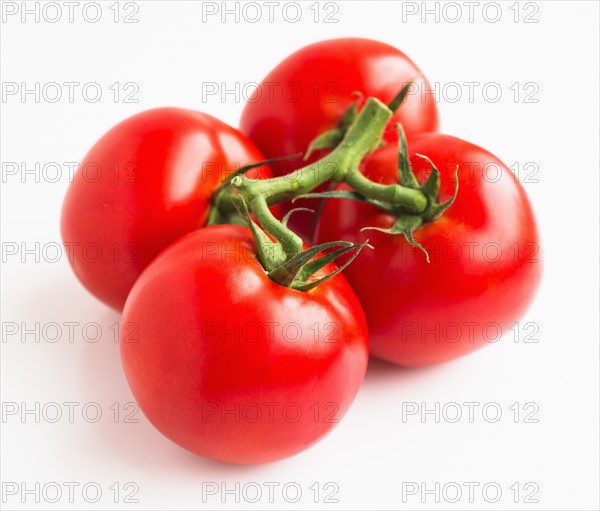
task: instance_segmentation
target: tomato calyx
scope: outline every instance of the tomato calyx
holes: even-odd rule
[[[425,160],[431,166],[431,173],[425,182],[421,184],[414,174],[408,156],[406,139],[402,126],[398,123],[398,178],[403,188],[397,189],[389,188],[384,185],[373,183],[360,172],[352,178],[345,181],[355,189],[363,192],[343,190],[336,190],[300,195],[297,199],[303,198],[340,199],[351,200],[368,203],[396,217],[394,224],[390,228],[372,227],[364,227],[360,231],[374,230],[393,235],[403,235],[410,244],[423,252],[428,263],[429,259],[427,251],[413,237],[413,232],[426,224],[434,221],[441,216],[446,209],[451,206],[457,196],[458,190],[458,164],[455,171],[454,179],[455,185],[452,197],[442,203],[438,203],[438,195],[440,187],[440,173],[434,163],[425,155],[417,154],[416,156]],[[413,203],[408,205],[396,203],[393,193],[399,193],[408,194],[410,190],[415,193],[420,209],[415,208]],[[323,201],[318,208],[322,211]]]
[[[269,277],[280,285],[302,291],[309,291],[341,272],[356,258],[364,247],[374,248],[368,245],[368,240],[360,244],[343,241],[328,242],[308,248],[288,257],[283,243],[272,239],[253,219],[243,196],[238,203],[239,213],[246,223],[252,233],[259,258]],[[343,264],[324,276],[319,274],[326,266],[344,255],[350,256]],[[309,208],[296,208],[289,211],[281,221],[282,226],[287,229],[287,222],[292,213]]]
[[[398,168],[399,180],[405,187],[420,191],[427,200],[427,206],[421,213],[417,214],[406,213],[399,210],[395,212],[396,220],[390,228],[366,227],[360,231],[373,230],[394,235],[403,235],[410,244],[424,253],[427,262],[430,262],[428,253],[423,246],[414,239],[413,232],[425,224],[433,221],[440,217],[445,210],[452,205],[457,196],[458,190],[458,164],[454,174],[454,181],[455,185],[452,197],[441,203],[437,202],[440,185],[440,172],[427,155],[415,154],[420,158],[425,160],[431,168],[430,175],[424,183],[420,184],[414,174],[408,158],[406,138],[401,125],[398,125]],[[382,209],[380,205],[374,204]]]
[[[313,246],[303,251],[272,270],[269,274],[270,278],[280,284],[302,291],[309,291],[343,271],[356,258],[363,248],[368,247],[372,248],[367,241],[359,244],[343,241],[335,241]],[[350,254],[349,258],[340,266],[331,272],[322,276],[315,277],[324,267],[346,254]],[[312,259],[320,253],[324,253],[319,258]],[[336,248],[330,252],[326,251]]]

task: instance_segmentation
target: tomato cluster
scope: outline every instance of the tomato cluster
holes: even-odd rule
[[[369,353],[402,366],[422,366],[450,360],[486,344],[490,324],[504,331],[525,312],[534,295],[541,273],[539,242],[533,213],[525,192],[510,170],[491,153],[464,140],[438,133],[438,114],[433,98],[411,94],[411,87],[428,86],[424,75],[407,56],[387,44],[363,39],[340,39],[311,44],[288,57],[267,76],[244,108],[239,131],[204,113],[170,107],[147,111],[121,122],[102,137],[87,154],[67,192],[62,213],[62,235],[71,252],[73,272],[93,295],[123,314],[122,361],[131,390],[148,419],[168,438],[199,455],[234,463],[256,463],[277,460],[302,451],[328,433],[348,410],[364,378]],[[352,120],[366,110],[367,97],[389,112],[389,121],[373,149],[364,152],[353,181],[332,173],[330,191],[302,201],[317,211],[294,213],[291,200],[307,189],[321,191],[324,180],[300,180],[298,172],[333,157],[337,143],[352,155]],[[306,152],[312,140],[333,130],[340,134],[332,152],[321,144],[306,162],[298,157],[273,163],[275,158]],[[371,199],[394,188],[422,201],[406,204]],[[294,98],[263,93],[271,84],[292,85],[302,92]],[[257,189],[242,195],[243,186],[270,182],[278,189],[263,202]],[[499,178],[487,180],[485,170],[492,162],[501,172]],[[89,244],[96,246],[99,257],[85,257]],[[293,176],[288,189],[276,176]],[[402,88],[400,108],[391,107]],[[410,222],[411,229],[398,229],[400,222]],[[344,264],[344,274],[334,260],[337,256]],[[374,250],[363,249],[368,239]]]

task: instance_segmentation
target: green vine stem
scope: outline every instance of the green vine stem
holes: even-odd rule
[[[392,110],[376,98],[369,98],[348,129],[339,145],[323,158],[314,163],[296,170],[287,175],[269,179],[255,180],[242,175],[235,176],[231,181],[230,186],[225,187],[215,198],[210,223],[221,223],[229,218],[244,205],[254,216],[262,228],[280,245],[288,260],[302,252],[303,246],[301,238],[288,228],[270,212],[269,206],[307,194],[323,183],[330,181],[347,183],[358,193],[370,199],[398,207],[409,213],[420,214],[428,208],[428,197],[419,189],[408,188],[399,184],[382,185],[371,181],[360,172],[359,167],[361,160],[379,146],[386,126],[392,115]],[[274,261],[260,260],[265,268],[273,268]],[[273,253],[267,250],[264,254]]]

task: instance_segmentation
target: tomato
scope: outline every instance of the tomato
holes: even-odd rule
[[[414,80],[406,100],[390,121],[390,127],[401,122],[409,139],[416,133],[438,130],[437,108],[433,95],[424,92],[431,89],[423,74],[411,60],[399,50],[385,43],[362,38],[341,38],[315,43],[298,50],[278,64],[259,85],[246,104],[241,119],[240,128],[257,146],[267,158],[277,157],[305,152],[310,142],[318,135],[334,127],[343,114],[355,99],[353,92],[358,91],[366,97],[374,96],[388,104],[406,84]],[[290,226],[306,237],[311,220],[311,214],[299,213],[291,219]],[[300,159],[274,167],[274,173],[280,175],[305,164]],[[294,206],[306,206],[314,209],[318,201],[297,201]],[[396,130],[391,128],[386,134],[388,139],[395,140]]]
[[[307,46],[297,51],[277,65],[259,85],[247,102],[242,115],[240,128],[259,148],[267,158],[304,152],[313,138],[333,127],[354,100],[352,93],[358,91],[366,97],[374,96],[386,103],[392,100],[404,85],[414,79],[414,90],[392,119],[393,124],[401,122],[408,137],[416,133],[436,130],[438,125],[437,108],[433,96],[429,93],[422,98],[421,91],[430,88],[423,74],[409,58],[397,49],[387,44],[373,40],[357,38],[342,38],[323,41]]]
[[[532,299],[540,279],[542,266],[538,235],[533,212],[525,192],[510,170],[496,156],[473,144],[448,135],[428,134],[419,137],[410,144],[408,150],[415,175],[422,183],[430,173],[430,166],[415,154],[426,154],[439,169],[441,178],[440,201],[450,199],[454,188],[453,175],[458,164],[459,185],[457,198],[439,219],[416,230],[413,237],[429,252],[430,263],[426,262],[424,254],[412,246],[400,235],[392,235],[371,230],[360,233],[360,229],[369,226],[390,228],[395,218],[371,205],[341,200],[329,200],[319,221],[316,238],[320,242],[331,239],[341,239],[358,242],[368,237],[375,250],[364,251],[344,272],[363,305],[369,328],[371,354],[381,358],[405,366],[422,366],[450,360],[496,340],[523,315]],[[396,148],[389,144],[364,160],[362,171],[373,180],[382,183],[398,183]]]
[[[235,129],[207,114],[178,108],[161,108],[143,112],[125,120],[106,133],[92,148],[81,163],[64,201],[61,225],[63,240],[74,272],[86,288],[98,298],[117,310],[121,310],[130,289],[141,272],[162,249],[183,235],[203,225],[206,221],[212,193],[223,177],[240,166],[265,159],[256,147]]]
[[[287,457],[304,450],[332,429],[347,411],[363,379],[368,359],[367,329],[360,303],[342,275],[337,275],[307,293],[276,284],[269,278],[256,258],[254,244],[248,229],[239,226],[219,225],[198,230],[174,243],[151,263],[134,285],[124,309],[121,336],[122,361],[129,384],[140,407],[153,425],[167,437],[184,448],[203,456],[232,463],[260,463]]]

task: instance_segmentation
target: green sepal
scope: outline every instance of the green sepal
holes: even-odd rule
[[[429,164],[431,168],[431,172],[426,182],[421,186],[421,190],[423,194],[427,197],[429,206],[430,205],[434,204],[437,199],[438,194],[440,186],[440,181],[439,172],[437,168],[430,159],[430,158],[424,155],[420,154],[416,154],[416,156],[425,160]]]
[[[412,170],[408,156],[407,143],[404,131],[402,126],[399,122],[397,125],[398,137],[398,167],[400,184],[408,188],[419,189],[420,185]]]
[[[352,123],[353,123],[357,116],[358,110],[358,105],[363,101],[364,97],[362,93],[358,91],[354,91],[351,95],[356,98],[351,104],[341,117],[341,121],[339,122],[339,126],[342,130],[345,133]]]
[[[440,176],[439,171],[433,162],[427,156],[420,154],[416,154],[416,156],[427,161],[431,168],[431,172],[426,182],[422,185],[421,190],[428,200],[428,205],[426,209],[422,214],[424,221],[431,221],[438,217],[453,203],[457,196],[459,183],[458,180],[458,164],[456,167],[454,175],[454,183],[455,185],[452,197],[443,203],[440,204],[436,203],[440,186]]]
[[[351,94],[357,98],[346,110],[338,122],[335,128],[324,132],[313,139],[310,143],[304,156],[304,161],[308,160],[308,159],[315,150],[320,149],[333,149],[342,141],[347,131],[356,118],[359,104],[363,99],[362,93],[356,91]]]
[[[302,268],[297,277],[298,281],[302,282],[306,281],[317,272],[328,264],[332,263],[342,255],[356,248],[358,245],[347,242],[341,242],[344,246],[334,251],[328,253],[316,259],[305,264]]]
[[[424,213],[424,217],[426,221],[431,221],[435,219],[441,215],[450,205],[452,205],[456,198],[458,193],[459,182],[458,177],[458,164],[455,169],[454,180],[455,185],[454,190],[452,197],[443,203],[439,204],[432,203],[427,209]]]
[[[404,236],[410,245],[420,250],[425,254],[426,260],[429,264],[429,257],[426,249],[413,238],[413,232],[420,227],[424,223],[422,217],[419,215],[414,215],[404,214],[398,216],[394,224],[390,228],[368,227],[361,229],[361,231],[374,230],[388,234],[395,235],[400,234]]]
[[[352,263],[364,247],[374,248],[369,245],[368,240],[360,244],[351,244],[327,254],[305,265],[300,272],[299,277],[296,281],[291,284],[293,288],[304,292],[309,291],[343,271],[348,265]],[[352,250],[353,252],[349,259],[341,266],[332,272],[313,281],[308,281],[309,278],[328,264]]]
[[[398,109],[404,100],[407,94],[410,87],[414,82],[414,80],[412,80],[405,85],[404,85],[397,95],[389,102],[387,106],[391,111],[395,113]]]
[[[290,287],[293,282],[304,265],[321,252],[330,248],[337,246],[352,246],[351,242],[336,241],[334,242],[329,242],[319,245],[311,247],[301,252],[290,259],[284,262],[272,270],[268,272],[270,278],[281,285]]]
[[[344,137],[345,131],[339,128],[334,128],[319,135],[312,140],[303,158],[304,161],[308,160],[311,155],[315,150],[322,149],[334,148],[341,142]]]

